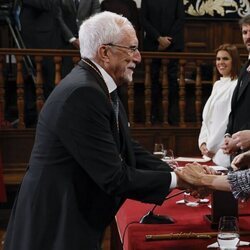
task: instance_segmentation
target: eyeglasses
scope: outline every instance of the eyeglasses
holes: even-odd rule
[[[103,44],[105,45],[115,47],[126,49],[128,50],[128,54],[132,56],[133,55],[138,51],[138,47],[136,46],[124,46],[111,43],[107,43],[109,44]]]

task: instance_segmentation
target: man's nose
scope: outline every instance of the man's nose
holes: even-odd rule
[[[136,63],[140,63],[141,61],[141,55],[138,49],[137,52],[136,50],[133,56],[133,59]]]

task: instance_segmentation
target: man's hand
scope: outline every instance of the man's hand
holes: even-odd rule
[[[167,36],[163,37],[161,35],[158,39],[159,44],[158,49],[159,50],[164,50],[168,47],[170,46],[172,38]]]
[[[192,188],[192,186],[188,183],[177,173],[179,171],[175,171],[177,178],[177,188],[183,190],[191,190]]]
[[[183,189],[184,189],[196,198],[203,198],[207,196],[211,193],[211,190],[207,188],[202,186],[201,180],[201,176],[207,174],[216,174],[216,171],[212,169],[213,168],[207,166],[203,166],[197,163],[191,163],[193,164],[188,164],[181,170],[177,168],[175,172],[177,176],[177,184],[178,188]]]
[[[242,130],[244,131],[240,131],[232,135],[232,138],[237,147],[241,149],[242,150],[249,150],[250,148],[250,130]]]
[[[181,170],[178,169],[175,171],[176,175],[186,182],[193,186],[203,186],[202,179],[203,176],[207,174],[214,175],[218,173],[215,170],[208,166],[204,166],[197,163],[188,163],[190,164],[186,164],[186,166]]]
[[[200,147],[201,154],[206,156],[210,158],[211,158],[216,154],[213,152],[208,150],[206,144],[207,143],[203,143]]]
[[[222,148],[224,154],[229,154],[231,155],[237,152],[239,149],[236,144],[237,144],[235,140],[234,140],[230,137],[226,137],[225,139],[224,137],[224,142],[221,147],[221,150]]]
[[[250,151],[249,151],[242,153],[236,156],[233,160],[231,164],[231,166],[235,169],[236,169],[248,166],[249,168],[250,164]]]
[[[193,185],[200,186],[201,184],[200,180],[201,180],[202,175],[205,174],[205,171],[202,166],[196,163],[194,164],[188,164],[181,170],[177,169],[176,174],[178,177],[191,185]]]

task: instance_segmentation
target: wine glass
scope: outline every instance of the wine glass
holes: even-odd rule
[[[240,239],[239,238],[239,232],[238,221],[236,217],[232,216],[224,216],[220,218],[219,225],[217,240],[219,247],[219,249],[223,250],[228,249],[237,249]]]
[[[173,169],[175,169],[179,167],[179,165],[177,161],[175,159],[174,154],[172,149],[169,149],[165,150],[165,152],[164,161],[167,162],[169,166]]]
[[[164,146],[162,143],[155,143],[154,146],[154,153],[153,151],[154,156],[155,156],[160,159],[163,159],[165,157],[165,153]]]

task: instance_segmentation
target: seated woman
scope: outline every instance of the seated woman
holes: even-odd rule
[[[216,81],[213,86],[212,92],[204,107],[202,116],[203,120],[202,125],[199,136],[198,144],[202,155],[212,158],[213,162],[218,165],[225,166],[230,166],[230,156],[223,153],[222,149],[219,148],[223,143],[224,135],[228,121],[228,117],[231,110],[231,98],[234,90],[237,83],[237,78],[240,68],[240,60],[238,52],[236,46],[229,44],[222,44],[216,51],[216,67],[220,75],[221,75],[220,80]]]
[[[244,169],[245,170],[232,171],[227,174],[229,175],[221,175],[209,174],[211,173],[209,169],[196,163],[197,164],[187,164],[185,168],[180,171],[176,171],[177,175],[189,183],[194,186],[199,186],[206,187],[210,189],[225,191],[231,191],[236,199],[245,199],[250,197],[250,168]],[[250,150],[236,156],[232,163],[232,167],[237,167],[239,168],[248,166],[250,167]]]

